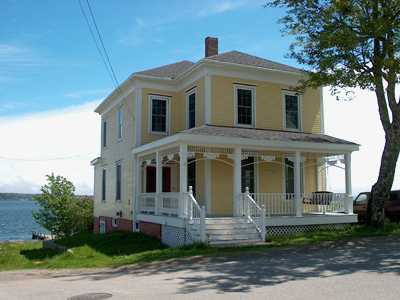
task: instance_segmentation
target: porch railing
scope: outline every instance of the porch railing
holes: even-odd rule
[[[180,203],[184,202],[181,200],[182,196],[180,193],[143,193],[139,195],[139,203],[138,208],[140,213],[145,214],[160,215],[177,217],[182,215],[183,205]]]
[[[264,240],[266,235],[266,224],[265,219],[266,213],[264,205],[259,206],[256,202],[252,197],[247,187],[245,192],[241,198],[241,205],[239,206],[239,210],[240,215],[247,216],[248,220],[255,225],[256,228],[260,235],[262,240]]]
[[[316,214],[339,213],[345,213],[349,211],[348,207],[352,204],[350,199],[343,193],[315,193],[305,193],[301,194],[300,199],[302,207],[302,214]],[[259,206],[265,206],[266,214],[267,217],[276,216],[296,216],[296,202],[295,195],[291,193],[254,193],[250,195]]]

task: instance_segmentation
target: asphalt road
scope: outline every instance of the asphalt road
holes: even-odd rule
[[[148,299],[158,300],[163,299],[305,299],[375,299],[400,299],[400,238],[396,237],[363,239],[320,246],[283,249],[270,249],[261,254],[247,254],[228,257],[198,258],[185,259],[114,269],[58,271],[39,271],[5,272],[0,273],[0,299]]]

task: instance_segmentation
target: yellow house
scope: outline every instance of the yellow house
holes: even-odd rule
[[[304,231],[323,227],[333,229],[357,221],[357,216],[353,214],[351,193],[351,153],[358,150],[360,145],[324,134],[324,124],[322,88],[299,91],[299,82],[307,75],[302,70],[237,51],[218,53],[218,38],[207,37],[205,41],[205,57],[197,62],[183,61],[144,71],[134,73],[102,102],[96,110],[101,116],[102,128],[101,156],[92,161],[95,168],[95,231],[101,233],[116,229],[141,231],[159,238],[168,245],[175,246],[199,241],[214,244],[231,244],[264,240],[265,235],[276,235]],[[343,167],[345,174],[345,193],[332,193],[326,190],[326,168],[328,164]]]

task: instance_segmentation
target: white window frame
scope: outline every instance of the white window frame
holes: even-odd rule
[[[192,88],[186,92],[186,125],[186,129],[189,129],[189,98],[193,93],[195,96],[195,126],[193,127],[196,127],[196,121],[197,117],[196,110],[197,94],[197,90],[196,88]]]
[[[283,127],[285,130],[299,132],[303,131],[303,125],[302,110],[303,112],[302,105],[302,94],[299,93],[294,91],[283,91],[282,94],[282,102],[283,122]],[[299,124],[297,129],[293,128],[289,128],[287,127],[286,116],[286,95],[291,96],[297,96],[298,102],[298,120]]]
[[[294,156],[290,155],[286,155],[283,157],[282,172],[282,190],[285,195],[286,193],[286,164],[285,160],[287,159],[292,160],[294,159]],[[303,191],[301,191],[301,193],[305,193],[306,187],[306,183],[305,162],[305,158],[303,157],[301,157],[300,164],[300,169],[301,167],[300,173],[303,179]]]
[[[169,135],[170,129],[170,109],[171,97],[167,96],[155,95],[149,95],[149,103],[148,124],[149,132],[150,134],[161,135]],[[152,112],[153,100],[159,100],[166,101],[166,109],[167,107],[166,116],[166,130],[165,132],[157,131],[153,131],[152,124]]]
[[[234,87],[234,100],[233,98],[234,104],[234,122],[235,126],[240,127],[255,128],[256,120],[256,87],[254,86],[247,85],[235,84]],[[239,89],[251,91],[252,95],[252,123],[251,125],[245,124],[239,124],[238,121],[238,91]]]
[[[115,201],[118,202],[122,202],[123,196],[123,171],[122,160],[120,160],[115,163]],[[120,173],[121,171],[120,178],[120,199],[117,199],[117,173],[118,165],[120,168]]]
[[[123,106],[120,106],[117,110],[116,115],[117,127],[116,125],[117,133],[117,141],[122,141],[123,139],[123,127],[124,119],[123,110]]]
[[[107,198],[107,182],[108,172],[106,168],[104,166],[101,170],[101,202],[104,203],[106,202]],[[103,192],[105,196],[103,200]],[[103,186],[103,182],[104,180],[104,184]]]

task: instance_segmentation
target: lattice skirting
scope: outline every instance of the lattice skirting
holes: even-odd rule
[[[195,243],[194,242],[189,231],[185,228],[181,228],[167,225],[162,225],[161,239],[162,243],[170,247],[177,247],[187,245]]]
[[[297,234],[302,233],[323,230],[333,231],[345,228],[351,225],[349,224],[320,224],[316,225],[297,225],[275,226],[267,226],[266,228],[267,238],[274,237],[288,236]]]

